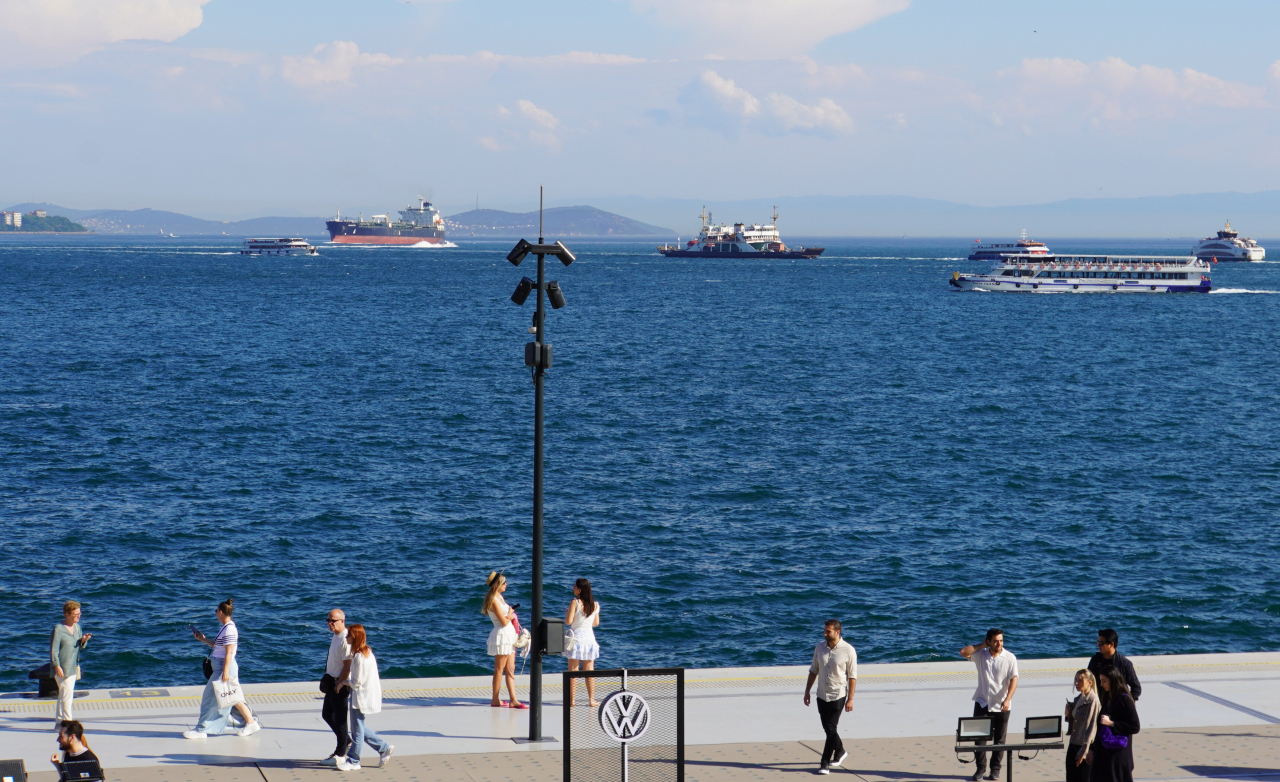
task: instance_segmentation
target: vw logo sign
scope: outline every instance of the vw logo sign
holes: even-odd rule
[[[599,708],[599,719],[601,728],[606,735],[620,743],[628,743],[639,738],[646,732],[650,722],[650,708],[646,701],[638,694],[628,691],[618,691],[606,697]]]

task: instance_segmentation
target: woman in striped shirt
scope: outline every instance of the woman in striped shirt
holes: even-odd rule
[[[184,738],[202,739],[223,733],[230,721],[232,708],[239,712],[244,724],[237,734],[241,736],[248,736],[260,729],[260,725],[245,703],[241,702],[223,710],[219,710],[212,682],[218,678],[224,683],[239,685],[236,658],[238,643],[238,632],[232,619],[233,601],[229,598],[218,605],[216,615],[221,627],[215,638],[211,639],[192,627],[193,637],[214,649],[211,655],[213,670],[203,694],[199,720],[194,730],[184,732]]]

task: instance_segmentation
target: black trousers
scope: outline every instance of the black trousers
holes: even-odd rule
[[[1067,782],[1089,782],[1091,774],[1091,765],[1087,762],[1077,765],[1077,758],[1081,745],[1069,744],[1066,761],[1066,774],[1065,778]]]
[[[973,716],[992,716],[994,732],[993,738],[995,744],[1002,744],[1006,741],[1009,712],[999,711],[991,711],[975,701]],[[993,775],[998,775],[1003,764],[1005,753],[997,751],[992,753],[990,768]],[[986,772],[987,767],[987,752],[975,751],[975,758],[978,773]],[[975,746],[986,745],[986,740],[975,741]]]
[[[322,710],[322,717],[336,735],[337,742],[334,754],[340,757],[345,756],[350,744],[350,739],[348,725],[348,708],[350,689],[345,687],[336,693],[325,693]]]
[[[844,751],[843,745],[837,731],[839,720],[847,699],[843,697],[833,701],[817,700],[817,706],[826,739],[820,765],[828,767],[832,761],[840,758]]]

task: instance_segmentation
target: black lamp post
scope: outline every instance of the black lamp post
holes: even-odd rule
[[[522,238],[506,257],[516,267],[531,253],[537,256],[536,281],[524,276],[510,299],[518,305],[522,305],[530,292],[536,292],[536,307],[532,330],[536,341],[525,345],[525,364],[532,368],[535,391],[534,472],[532,575],[532,623],[535,630],[535,639],[530,668],[531,679],[529,701],[530,707],[529,742],[555,741],[542,737],[542,654],[548,650],[548,645],[563,644],[563,636],[553,637],[543,622],[543,455],[544,372],[552,366],[552,346],[545,342],[545,322],[544,291],[554,310],[565,306],[564,297],[556,281],[545,282],[544,260],[546,255],[556,256],[566,267],[576,259],[572,252],[560,242],[545,245],[542,233],[542,195],[540,187],[540,221],[538,244],[531,244]]]

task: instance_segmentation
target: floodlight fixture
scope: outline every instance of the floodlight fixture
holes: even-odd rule
[[[518,267],[521,262],[528,254],[532,245],[526,240],[522,238],[508,254],[505,258],[514,265]]]
[[[991,741],[994,736],[994,719],[989,716],[981,716],[977,717],[959,717],[956,735],[957,743],[964,742]]]
[[[1060,739],[1062,735],[1062,717],[1060,716],[1030,717],[1026,719],[1024,736],[1026,741],[1049,739]]]
[[[555,245],[558,249],[555,254],[566,267],[576,260],[576,256],[560,241],[556,241]]]
[[[530,277],[522,277],[510,299],[517,305],[523,305],[531,291],[532,291],[537,284]]]
[[[547,297],[553,309],[558,309],[562,308],[567,304],[557,281],[553,280],[547,283]]]

